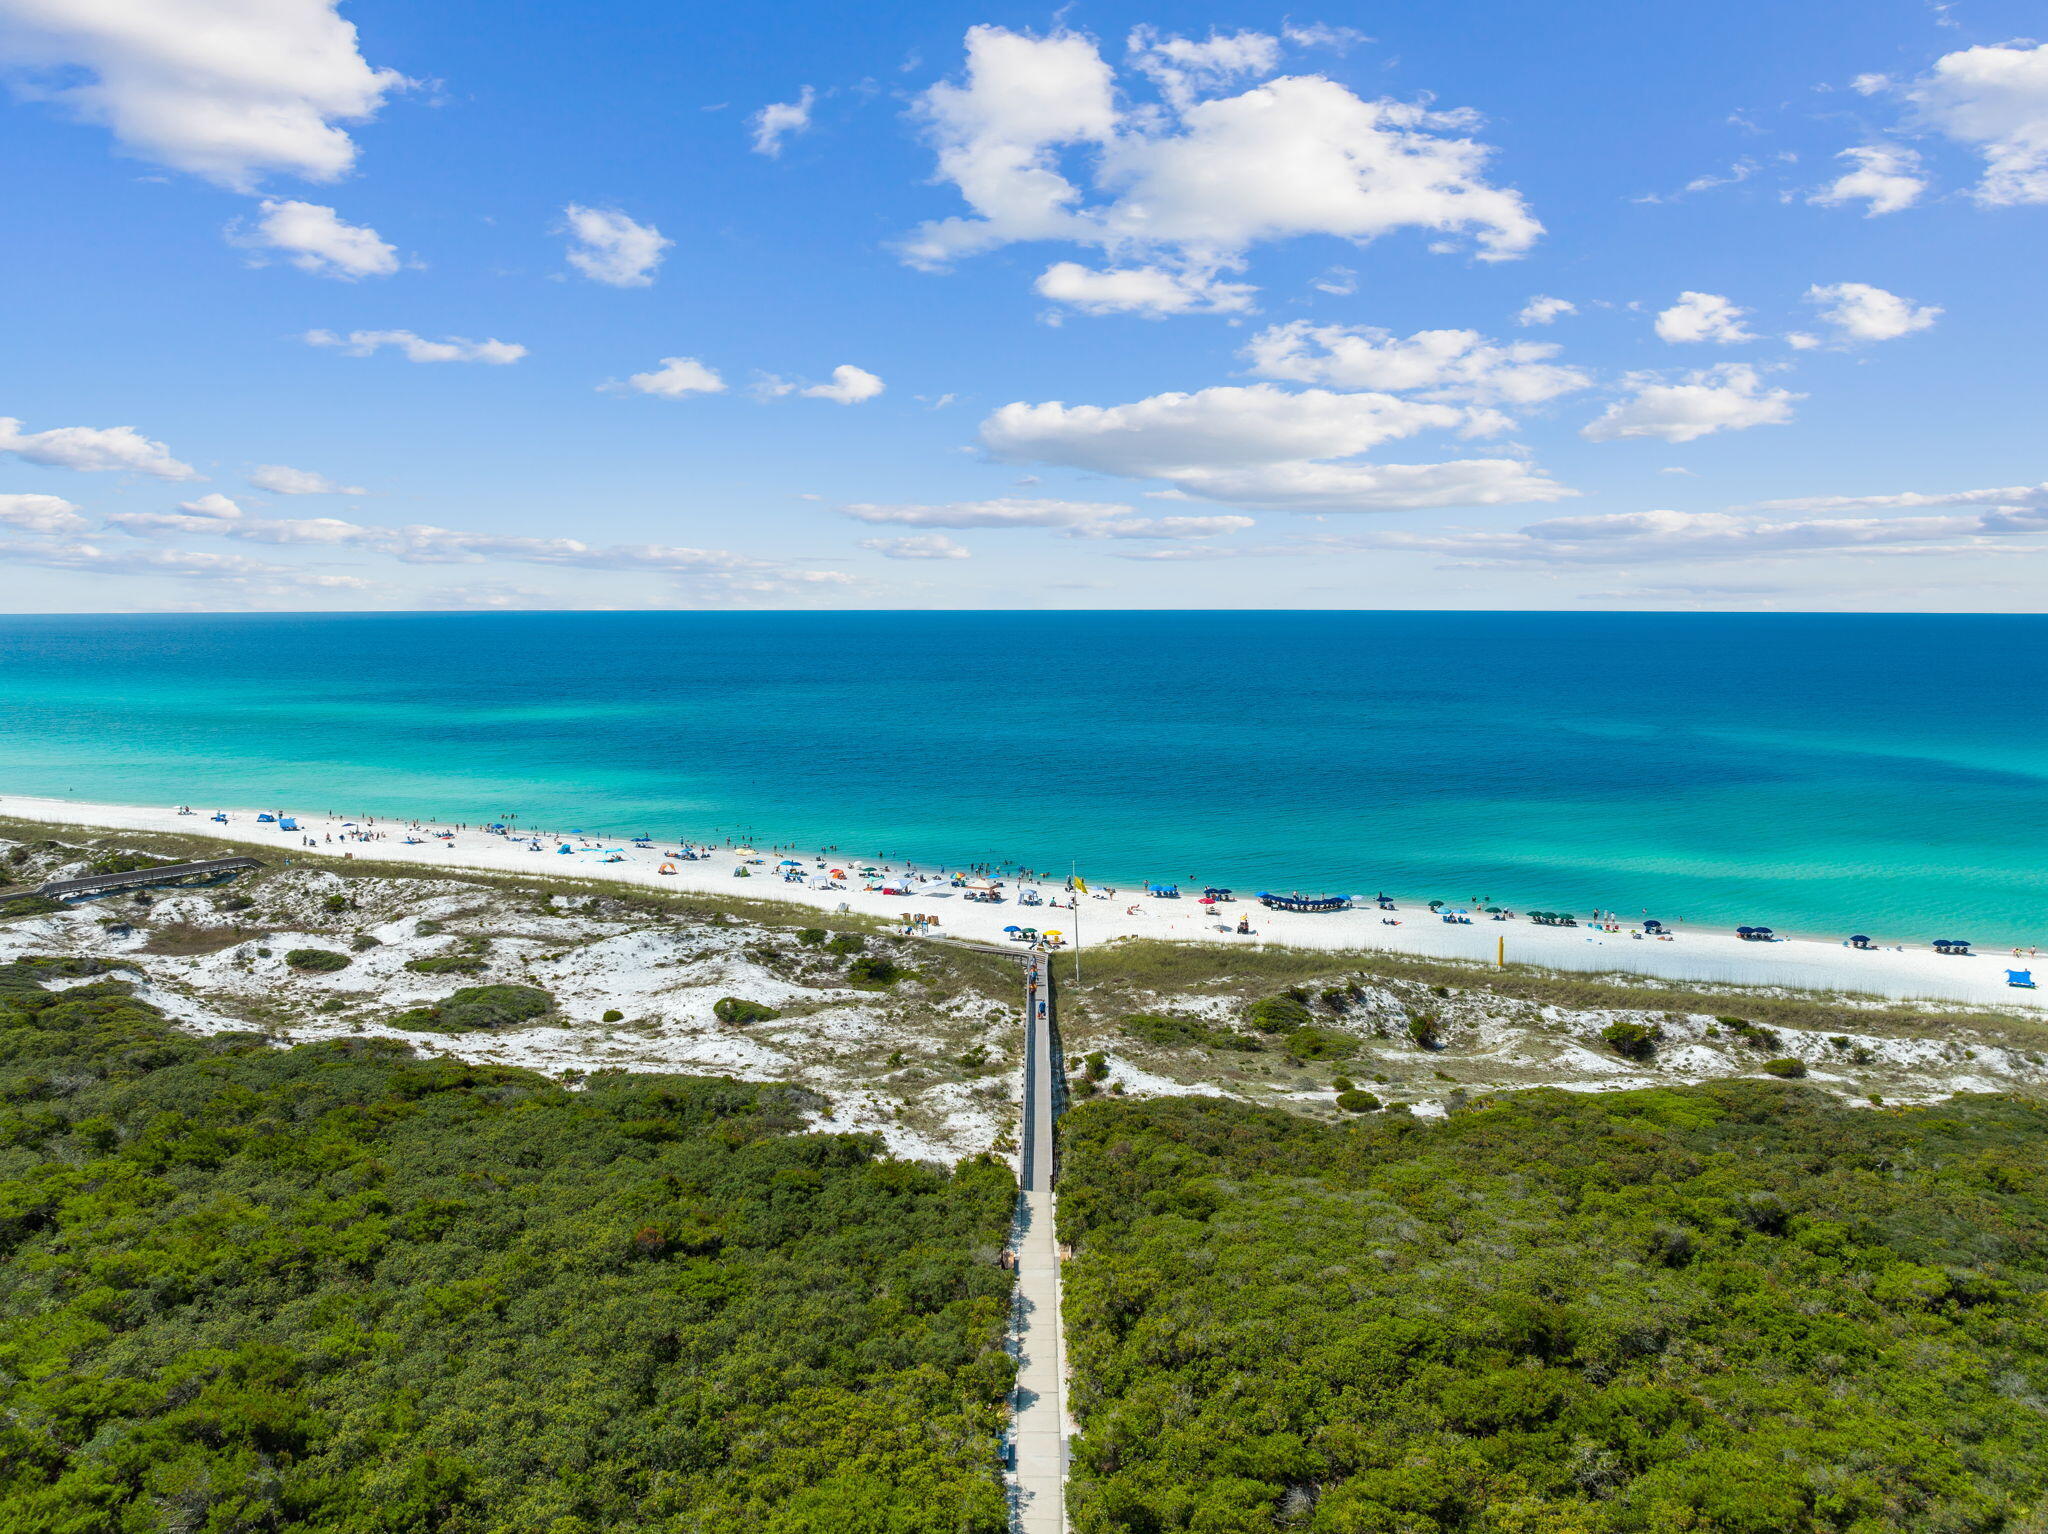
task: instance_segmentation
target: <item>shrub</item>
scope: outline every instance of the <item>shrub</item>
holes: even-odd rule
[[[399,1014],[392,1020],[394,1026],[405,1030],[458,1033],[498,1028],[526,1021],[553,1011],[555,1003],[551,994],[539,988],[511,983],[462,988],[442,1001]]]
[[[1156,1014],[1129,1014],[1120,1020],[1121,1030],[1140,1041],[1159,1047],[1190,1045],[1203,1048],[1255,1052],[1263,1050],[1265,1046],[1255,1035],[1209,1025],[1196,1019]]]
[[[1774,1029],[1737,1017],[1717,1017],[1717,1021],[1739,1037],[1745,1043],[1760,1050],[1773,1050],[1781,1045],[1781,1036]]]
[[[347,955],[333,950],[313,948],[302,948],[288,951],[284,957],[285,963],[292,968],[304,972],[331,972],[347,968],[352,961]]]
[[[216,902],[217,909],[227,912],[238,912],[252,908],[255,902],[249,895],[236,893],[224,896]]]
[[[1339,1093],[1354,1090],[1356,1084],[1351,1078],[1340,1075],[1332,1078],[1332,1090]]]
[[[1248,1010],[1248,1019],[1259,1032],[1270,1034],[1282,1034],[1310,1025],[1314,1019],[1307,1006],[1292,996],[1276,996],[1258,1001]]]
[[[166,866],[169,860],[131,853],[118,853],[103,856],[89,863],[86,868],[87,875],[123,873]]]
[[[1341,1110],[1351,1113],[1364,1113],[1378,1111],[1383,1105],[1382,1100],[1371,1092],[1354,1089],[1339,1092],[1335,1100],[1337,1105]]]
[[[1091,1082],[1100,1082],[1109,1075],[1109,1067],[1106,1055],[1101,1051],[1087,1053],[1084,1058],[1084,1078]]]
[[[1320,999],[1325,1007],[1332,1012],[1341,1014],[1347,1011],[1351,1000],[1349,992],[1340,988],[1327,988],[1320,992]]]
[[[1155,1014],[1128,1014],[1120,1020],[1121,1030],[1143,1042],[1162,1047],[1184,1044],[1198,1044],[1206,1042],[1206,1036],[1215,1031],[1194,1019]]]
[[[1617,1055],[1636,1061],[1646,1061],[1652,1057],[1662,1036],[1661,1027],[1655,1024],[1643,1024],[1618,1020],[1602,1030],[1601,1037]]]
[[[1768,1060],[1762,1063],[1760,1069],[1775,1076],[1790,1079],[1804,1078],[1807,1074],[1807,1069],[1804,1063],[1796,1058],[1785,1057]]]
[[[857,934],[849,933],[841,933],[832,937],[826,945],[830,952],[847,956],[860,954],[864,950],[865,940]]]
[[[459,953],[409,960],[404,967],[409,971],[425,974],[455,973],[470,974],[481,972],[485,966],[482,958],[474,954]]]
[[[1442,1047],[1442,1038],[1436,1017],[1428,1014],[1419,1014],[1410,1018],[1406,1031],[1411,1041],[1419,1047],[1429,1051]]]
[[[0,904],[0,916],[8,917],[45,914],[66,909],[64,902],[48,897],[32,894]]]
[[[864,956],[853,959],[848,967],[848,974],[854,980],[885,985],[892,983],[907,972],[891,960],[881,956]]]
[[[798,942],[806,947],[818,947],[824,944],[828,935],[825,929],[813,928],[805,928],[796,930],[795,936]]]
[[[366,933],[356,935],[351,946],[357,952],[363,952],[381,945],[381,941],[373,935]]]
[[[1290,1032],[1284,1039],[1289,1052],[1303,1060],[1331,1060],[1348,1058],[1356,1053],[1357,1042],[1348,1035],[1332,1030],[1314,1026],[1306,1026]]]
[[[438,935],[445,930],[445,923],[437,920],[424,918],[417,921],[414,928],[415,934],[422,937]]]
[[[330,912],[341,912],[352,908],[352,903],[347,895],[338,892],[327,895],[322,902],[324,909]]]
[[[618,1009],[608,1009],[602,1014],[601,1021],[605,1023],[616,1023],[624,1020],[624,1013]]]
[[[718,1020],[729,1025],[739,1026],[772,1020],[781,1015],[777,1010],[762,1003],[735,997],[724,997],[714,1004],[713,1013]]]

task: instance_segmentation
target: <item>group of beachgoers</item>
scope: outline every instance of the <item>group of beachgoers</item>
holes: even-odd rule
[[[804,852],[796,844],[771,845],[764,851],[782,857],[775,870],[786,881],[817,889],[847,889],[857,877],[863,893],[900,896],[933,892],[933,887],[961,891],[968,900],[1078,911],[1079,897],[1114,903],[1120,897],[1116,886],[1091,885],[1076,874],[1063,876],[1008,863],[973,861],[951,868],[941,862],[922,872],[914,862],[878,855],[872,862],[847,858],[837,845]],[[458,832],[478,831],[528,845],[535,852],[600,853],[606,862],[626,862],[624,848],[605,846],[580,829],[565,834],[514,826],[518,816],[509,813],[476,827],[465,821],[435,825],[415,819],[401,822],[405,845],[426,845],[431,839],[454,851]],[[327,828],[316,834],[302,829],[282,810],[256,816],[294,834],[303,847],[389,841],[393,834],[372,815],[346,821],[330,810]],[[660,873],[675,874],[675,862],[708,859],[720,851],[736,855],[734,875],[741,878],[768,861],[756,848],[727,837],[722,849],[683,840],[661,855]],[[1669,943],[1676,922],[1626,918],[1616,911],[1595,909],[1586,924],[1587,931]],[[928,935],[941,927],[937,914],[904,912],[899,920],[906,935]],[[1059,947],[1064,935],[1019,926],[1010,935],[1034,946]],[[1471,896],[1467,906],[1498,921],[1518,919],[1518,913],[1491,904],[1488,896]],[[1842,941],[1848,949],[1906,952],[1904,944],[1881,945],[1859,935]],[[1216,922],[1218,932],[1256,935],[1248,914],[1240,914],[1235,923]],[[1737,934],[1753,941],[1782,941],[1771,928],[1737,928]],[[1433,901],[1428,908],[1443,921],[1470,920],[1466,911],[1448,912],[1445,901]],[[1552,913],[1530,912],[1528,920],[1576,926],[1578,921]],[[2039,959],[2039,947],[2015,944],[2012,957]],[[1382,893],[1373,898],[1383,912],[1399,910],[1392,898]],[[652,850],[654,839],[643,834],[630,839],[636,850]],[[1124,906],[1123,915],[1136,917],[1147,909],[1143,899]],[[1940,951],[1967,953],[1970,944],[1941,943]],[[1047,896],[1037,886],[1058,880],[1061,893]],[[215,811],[213,822],[232,822],[229,812]],[[178,815],[197,814],[191,805],[180,805]],[[1206,898],[1202,903],[1208,914],[1221,915]],[[1400,925],[1399,919],[1382,917],[1383,925]],[[1191,874],[1188,885],[1203,888]]]

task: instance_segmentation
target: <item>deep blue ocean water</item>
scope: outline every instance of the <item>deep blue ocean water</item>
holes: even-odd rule
[[[147,803],[225,804],[476,819],[515,810],[527,825],[823,845],[927,861],[1005,861],[1129,881],[1141,877],[1509,903],[1825,933],[2006,942],[2048,937],[2048,618],[1999,616],[992,612],[0,617],[0,792]]]

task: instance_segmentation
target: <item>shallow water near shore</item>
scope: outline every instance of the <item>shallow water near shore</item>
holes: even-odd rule
[[[2048,618],[1997,616],[1224,613],[678,613],[277,616],[36,616],[0,618],[0,790],[84,800],[239,805],[479,820],[514,811],[527,826],[820,846],[927,862],[1008,861],[1128,882],[1143,878],[1500,903],[1911,941],[1955,935],[1991,946],[2048,937]]]

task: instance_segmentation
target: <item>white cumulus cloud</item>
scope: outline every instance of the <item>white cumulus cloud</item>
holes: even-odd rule
[[[1599,443],[1631,438],[1653,438],[1669,442],[1687,442],[1721,431],[1788,423],[1792,418],[1792,403],[1803,396],[1783,389],[1765,388],[1757,371],[1747,364],[1722,364],[1687,374],[1681,382],[1672,383],[1653,373],[1630,374],[1624,381],[1635,391],[1626,399],[1610,405],[1603,415],[1582,429],[1581,436]]]
[[[218,493],[211,493],[183,503],[172,513],[126,512],[113,514],[106,518],[107,525],[137,536],[152,537],[173,534],[231,534],[245,537],[247,528],[239,526],[231,529],[223,524],[240,524],[244,516],[243,509],[229,497]]]
[[[1726,296],[1689,290],[1682,293],[1677,303],[1659,312],[1655,321],[1655,334],[1668,343],[1711,342],[1729,344],[1753,341],[1758,338],[1740,323],[1749,311],[1735,305]]]
[[[1355,389],[1420,393],[1421,398],[1532,405],[1588,386],[1592,380],[1585,372],[1550,361],[1560,349],[1555,344],[1532,342],[1496,343],[1471,330],[1431,330],[1400,339],[1385,329],[1295,322],[1271,327],[1254,336],[1243,352],[1255,373],[1270,378]]]
[[[1985,159],[1985,173],[1972,194],[1984,206],[2007,206],[2048,202],[2048,45],[2016,40],[2004,44],[1973,47],[1942,56],[1930,72],[1904,90],[1920,119],[1958,142],[1974,147]]]
[[[982,444],[999,460],[1053,464],[1133,478],[1154,478],[1203,499],[1285,509],[1366,510],[1556,499],[1573,493],[1519,462],[1501,459],[1415,465],[1343,462],[1389,441],[1429,430],[1486,430],[1499,424],[1494,413],[1380,393],[1339,393],[1318,389],[1295,391],[1261,384],[1164,394],[1116,407],[1016,402],[992,412],[981,425]]]
[[[1919,199],[1927,184],[1919,172],[1921,157],[1913,150],[1891,145],[1865,145],[1842,150],[1837,157],[1850,163],[1851,168],[1830,183],[1811,194],[1808,200],[1819,205],[1836,206],[1860,200],[1866,204],[1865,217],[1874,217],[1904,209]]]
[[[309,273],[351,282],[367,276],[388,276],[399,270],[401,263],[396,249],[367,226],[352,225],[341,219],[333,208],[297,200],[264,199],[253,221],[236,220],[227,227],[228,242],[255,254],[256,264],[262,264],[265,252],[281,251],[294,266]]]
[[[2048,481],[2041,484],[1973,489],[1951,492],[1904,492],[1875,495],[1802,497],[1764,501],[1744,509],[1775,511],[1877,511],[1937,507],[1978,506],[2048,512]]]
[[[1720,512],[1661,510],[1546,519],[1512,531],[1470,530],[1366,533],[1343,540],[1351,548],[1403,549],[1449,556],[1464,563],[1569,566],[1776,558],[1847,553],[1914,554],[1981,551],[1991,547],[2018,553],[2048,552],[2048,542],[1993,542],[2048,533],[2048,514],[2029,513],[1873,518],[1814,518],[1782,520]]]
[[[830,381],[801,388],[798,392],[805,397],[822,399],[850,406],[871,399],[884,392],[885,384],[879,376],[849,364],[842,364],[834,369]]]
[[[1098,521],[1130,517],[1134,509],[1127,504],[1076,502],[1052,499],[1002,498],[984,501],[934,504],[897,504],[853,503],[840,508],[845,515],[866,523],[955,529],[1066,528]]]
[[[902,560],[965,559],[970,558],[970,551],[952,539],[940,534],[926,534],[893,539],[867,539],[858,541],[860,548],[881,554],[885,558]]]
[[[591,280],[616,287],[642,287],[651,285],[666,250],[674,244],[652,224],[643,224],[618,211],[594,209],[570,203],[563,212],[572,243],[567,255],[569,264]]]
[[[0,525],[24,531],[53,534],[82,531],[90,524],[74,504],[57,496],[30,493],[26,494],[0,494]]]
[[[753,133],[752,148],[754,152],[771,157],[779,157],[785,138],[808,131],[811,122],[810,115],[815,99],[813,87],[804,86],[795,102],[768,103],[748,120]]]
[[[367,493],[362,487],[344,485],[316,472],[280,465],[259,465],[247,474],[247,481],[257,489],[277,494],[292,495],[320,494],[359,495]]]
[[[1487,147],[1470,137],[1472,115],[1389,99],[1367,100],[1322,76],[1281,76],[1229,96],[1200,95],[1240,74],[1266,72],[1273,59],[1254,33],[1194,42],[1143,33],[1134,59],[1162,83],[1165,104],[1119,106],[1115,77],[1090,38],[1067,30],[1040,37],[985,24],[968,30],[966,80],[933,86],[919,101],[942,179],[956,186],[972,214],[925,223],[902,246],[907,261],[936,270],[963,256],[1019,241],[1061,240],[1145,257],[1141,263],[1210,274],[1235,267],[1251,245],[1316,233],[1362,242],[1405,228],[1472,240],[1482,260],[1518,256],[1542,231],[1518,194],[1486,180]],[[1092,149],[1088,186],[1069,180],[1059,156],[1071,145]]]
[[[1520,326],[1550,325],[1560,316],[1579,312],[1575,303],[1565,299],[1540,294],[1532,297],[1517,314],[1516,321]]]
[[[1849,282],[1809,287],[1805,300],[1820,307],[1820,318],[1835,328],[1844,338],[1853,341],[1878,341],[1892,339],[1931,327],[1943,311],[1937,306],[1917,306],[1910,300],[1869,284]]]
[[[24,432],[21,420],[0,416],[0,453],[10,452],[30,463],[87,472],[134,472],[170,480],[195,480],[203,478],[194,468],[173,458],[164,443],[145,438],[132,427],[62,427],[34,433]]]
[[[1041,296],[1092,315],[1127,313],[1153,318],[1186,313],[1233,313],[1251,308],[1255,287],[1220,280],[1215,272],[1152,265],[1094,270],[1072,261],[1055,263],[1036,280],[1035,289]]]
[[[1010,498],[987,501],[938,504],[889,504],[855,503],[839,508],[844,515],[866,523],[966,529],[1006,529],[1037,528],[1061,530],[1074,537],[1131,540],[1173,540],[1214,537],[1254,526],[1254,519],[1239,515],[1142,517],[1128,504],[1080,502],[1051,499]],[[879,549],[877,540],[861,546]]]
[[[370,66],[359,51],[355,27],[340,16],[335,0],[6,0],[0,7],[0,61],[11,67],[21,94],[57,103],[81,119],[107,127],[125,152],[247,192],[267,173],[282,172],[325,183],[351,170],[357,148],[341,125],[372,118],[388,93],[409,83],[395,71]]]
[[[478,341],[452,336],[433,341],[408,330],[355,330],[344,336],[328,330],[307,331],[302,339],[310,345],[340,349],[349,356],[368,357],[384,347],[398,350],[408,361],[419,363],[464,362],[509,366],[527,355],[526,346],[490,339]]]
[[[1280,58],[1280,41],[1271,35],[1247,31],[1230,34],[1211,33],[1204,41],[1163,34],[1148,25],[1135,28],[1126,40],[1130,65],[1153,80],[1170,102],[1183,107],[1200,95],[1225,87],[1241,76],[1270,74],[1277,66]]]
[[[728,386],[717,372],[693,357],[662,357],[658,369],[631,375],[624,386],[638,392],[662,398],[679,399],[695,394],[724,392]]]
[[[1072,531],[1075,536],[1130,540],[1168,540],[1209,538],[1244,530],[1256,525],[1255,519],[1240,515],[1210,515],[1206,516],[1187,516],[1111,518],[1079,525]]]

